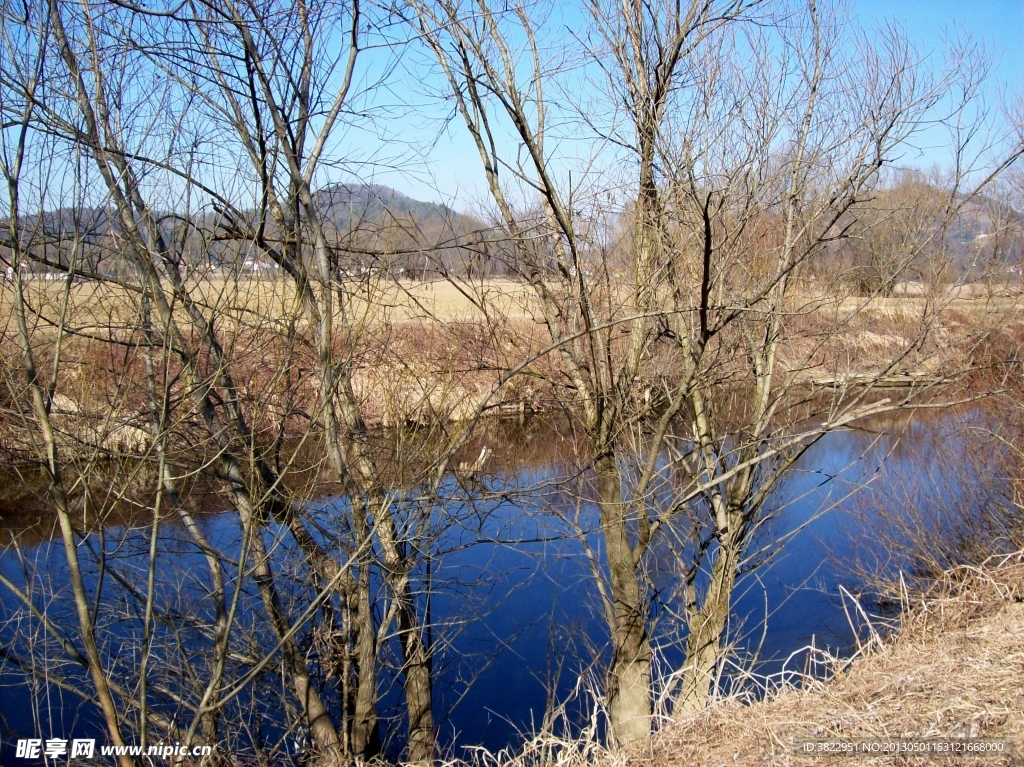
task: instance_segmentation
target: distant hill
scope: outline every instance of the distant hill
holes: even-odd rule
[[[334,248],[341,271],[352,274],[383,266],[403,274],[424,276],[438,268],[462,273],[468,268],[495,269],[473,244],[487,238],[484,223],[441,204],[417,200],[387,186],[376,184],[332,184],[314,193],[314,201],[325,220],[327,238]],[[38,260],[29,271],[44,271],[66,261],[68,243],[78,242],[78,263],[100,273],[119,272],[123,267],[117,243],[122,226],[109,209],[84,207],[76,209],[65,208],[22,216],[22,227]],[[203,261],[221,267],[238,266],[260,258],[239,239],[218,237],[225,220],[211,210],[191,216],[194,232],[208,232],[205,236],[189,236],[184,259],[193,263]],[[168,211],[160,211],[161,227],[170,241],[180,240],[182,219]],[[255,222],[256,211],[243,211],[238,220]],[[276,226],[272,220],[266,232],[274,240]],[[5,260],[3,238],[0,234],[0,260]],[[476,266],[466,267],[471,260]]]
[[[334,184],[315,192],[314,199],[322,215],[341,232],[350,232],[360,229],[378,229],[395,223],[406,224],[413,223],[428,231],[446,230],[458,234],[464,234],[485,228],[484,224],[475,218],[458,213],[445,205],[417,200],[386,186],[373,184]],[[44,232],[55,237],[72,235],[77,231],[80,236],[96,236],[120,229],[119,223],[109,218],[109,211],[103,208],[82,207],[77,209],[63,208],[22,217],[23,228],[28,231]],[[196,219],[197,224],[205,227],[211,225],[215,219],[204,215],[201,220]],[[158,212],[158,216],[167,216],[167,212]]]
[[[463,235],[484,228],[484,224],[476,219],[456,212],[444,205],[416,200],[387,186],[372,184],[351,185],[347,184],[334,184],[314,193],[314,199],[320,212],[342,233],[368,228],[375,229],[393,224],[412,225],[425,232],[446,232],[457,235]]]
[[[53,237],[70,236],[77,234],[80,238],[93,238],[101,236],[118,227],[113,226],[107,210],[103,208],[80,207],[82,208],[62,208],[33,215],[26,215],[21,218],[24,231],[43,233]]]
[[[481,221],[454,211],[445,205],[417,200],[383,185],[366,185],[334,184],[314,193],[314,201],[324,218],[327,238],[335,244],[339,268],[343,274],[358,275],[370,270],[384,269],[393,274],[422,279],[443,273],[464,276],[471,274],[502,274],[506,270],[500,258],[495,258],[498,242]]]

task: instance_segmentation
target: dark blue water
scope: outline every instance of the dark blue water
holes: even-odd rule
[[[607,656],[607,636],[590,562],[570,520],[577,521],[599,562],[601,541],[587,500],[554,491],[552,480],[569,470],[553,460],[526,465],[495,465],[477,489],[479,497],[463,496],[435,522],[444,528],[415,574],[421,584],[430,576],[430,600],[420,594],[420,609],[430,612],[435,659],[435,718],[443,746],[454,751],[478,744],[494,750],[513,744],[541,725],[551,702],[565,704],[563,725],[571,730],[589,714],[593,701],[587,691],[601,684],[601,664]],[[848,564],[876,552],[870,518],[856,512],[858,489],[866,485],[877,495],[905,490],[907,477],[935,475],[937,449],[963,421],[953,415],[897,426],[836,432],[825,436],[798,461],[770,501],[770,522],[751,552],[751,571],[739,579],[729,636],[735,662],[764,677],[805,667],[803,649],[812,644],[839,654],[849,653],[857,640],[839,598],[840,583],[856,593],[861,586]],[[94,709],[69,692],[39,683],[31,696],[20,672],[7,662],[1,675],[2,763],[10,759],[11,737],[104,737]],[[201,649],[210,641],[195,627],[211,618],[203,558],[179,527],[165,524],[157,592],[162,609],[181,613],[177,625],[157,625],[158,640]],[[0,571],[18,587],[34,589],[33,601],[56,622],[74,623],[71,600],[63,588],[48,594],[42,584],[67,583],[62,545],[56,539],[21,548],[22,562],[11,548],[0,559]],[[650,557],[656,616],[652,634],[659,669],[666,673],[682,664],[684,635],[670,618],[675,571],[668,547],[656,546]],[[113,528],[83,545],[106,550],[107,564],[136,579],[144,571],[148,541],[145,532]],[[126,667],[137,643],[139,615],[110,603],[101,612],[101,639],[111,659],[123,654]],[[250,722],[260,738],[271,744],[285,735],[273,705],[255,694],[238,697],[232,712]],[[393,735],[384,745],[392,754],[400,751],[400,694],[397,672],[382,672],[380,716]],[[43,639],[41,628],[0,585],[0,639],[7,645],[16,627]],[[240,534],[235,514],[220,514],[199,520],[206,536],[229,557],[237,557]],[[250,583],[240,598],[240,618],[269,646],[272,640],[255,618],[262,610]],[[270,529],[264,538],[276,552],[275,569],[282,573],[294,566],[295,552],[284,532]],[[326,524],[340,512],[335,501],[323,499],[313,515]],[[65,662],[60,668],[71,687],[90,688],[82,673]],[[289,582],[283,575],[278,582],[286,595],[302,600],[301,577]],[[153,676],[173,687],[173,671],[153,666]],[[398,658],[395,640],[383,649],[386,657]],[[230,600],[236,573],[225,568]],[[91,589],[96,587],[95,563],[86,574]],[[951,478],[945,496],[962,494]],[[62,656],[51,642],[46,651],[53,660]]]
[[[569,531],[541,511],[523,534],[567,535],[558,545],[480,546],[449,556],[448,567],[462,568],[468,581],[491,584],[494,594],[507,595],[484,620],[471,623],[453,641],[452,654],[466,659],[474,654],[485,663],[468,689],[450,680],[451,692],[441,685],[442,710],[448,710],[448,742],[460,746],[480,744],[492,750],[512,744],[541,724],[552,688],[558,701],[573,699],[581,675],[601,684],[600,661],[607,656],[607,637],[590,568],[578,542],[568,537]],[[778,673],[790,655],[812,644],[839,654],[850,653],[856,639],[838,599],[837,585],[845,581],[850,588],[851,573],[838,562],[854,554],[861,542],[850,540],[840,519],[847,511],[844,500],[851,490],[880,469],[878,451],[871,448],[876,436],[852,431],[831,434],[811,449],[794,468],[773,501],[776,518],[761,542],[774,552],[773,539],[792,538],[764,565],[740,579],[729,641],[734,644],[737,662],[763,676]],[[681,666],[684,638],[664,615],[654,631],[655,651],[663,670]],[[654,586],[669,590],[674,582],[670,556],[654,579]],[[585,718],[592,701],[586,694],[568,707],[569,720]],[[457,600],[438,600],[438,615],[457,614]],[[595,531],[587,539],[600,556],[601,538]],[[802,654],[789,662],[790,670],[803,671]],[[502,653],[493,658],[497,638],[501,638]]]

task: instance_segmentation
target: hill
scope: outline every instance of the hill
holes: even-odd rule
[[[430,272],[445,271],[462,277],[469,272],[497,274],[496,264],[479,245],[487,239],[485,223],[455,211],[445,205],[417,200],[386,186],[371,184],[332,184],[314,193],[314,201],[326,223],[327,236],[342,274],[362,273],[379,268],[414,277],[425,277]],[[122,273],[124,267],[117,247],[122,224],[104,207],[61,208],[21,217],[21,231],[33,257],[28,272],[45,272],[68,263],[69,254],[75,251],[77,266],[87,272],[110,275]],[[184,243],[183,260],[192,264],[244,270],[248,265],[267,262],[265,256],[253,250],[252,239],[259,213],[249,209],[232,216],[206,209],[185,219],[170,210],[156,213],[167,242]],[[272,242],[278,237],[272,219],[264,232]],[[0,260],[9,261],[4,243],[0,239]]]
[[[349,185],[345,184],[333,184],[314,193],[314,199],[321,214],[341,231],[351,231],[365,226],[378,227],[389,222],[404,223],[415,223],[425,229],[434,230],[449,230],[454,233],[464,234],[484,227],[480,221],[456,212],[444,205],[416,200],[387,186],[372,184]]]

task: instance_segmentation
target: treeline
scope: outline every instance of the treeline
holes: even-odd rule
[[[914,290],[966,280],[998,280],[1013,286],[1020,281],[1024,239],[1021,216],[1009,201],[983,196],[969,200],[951,223],[942,216],[946,194],[939,179],[931,181],[918,171],[890,173],[875,186],[872,197],[852,211],[838,236],[814,258],[807,271],[814,280],[838,273],[861,295],[890,295],[905,282]],[[318,190],[314,195],[330,236],[329,250],[336,279],[361,278],[374,273],[413,280],[456,278],[522,277],[508,232],[440,205],[416,201],[384,186],[341,184]],[[120,227],[107,209],[58,210],[24,217],[18,228],[23,235],[21,248],[26,260],[21,266],[26,277],[57,279],[68,272],[78,277],[131,275],[118,248]],[[244,227],[237,219],[210,214],[186,220],[170,212],[160,216],[164,238],[181,243],[178,258],[186,270],[211,275],[274,277],[280,265],[267,253],[249,246],[255,212],[243,211]],[[610,270],[623,278],[629,273],[634,201],[587,224],[604,232],[600,243],[588,245],[582,260],[582,271]],[[0,243],[0,259],[9,280],[13,270],[10,243]],[[784,224],[765,213],[765,232]],[[174,226],[187,228],[188,234],[179,238]]]
[[[377,272],[393,278],[426,279],[477,276],[503,276],[510,270],[502,260],[502,234],[484,223],[437,204],[418,202],[386,187],[370,185],[332,185],[315,192],[315,202],[325,223],[329,256],[337,279],[354,278]],[[114,211],[110,208],[61,209],[24,216],[17,226],[22,238],[19,247],[24,260],[20,265],[26,276],[69,273],[80,278],[127,277],[132,273],[122,253],[123,227]],[[182,273],[272,276],[280,266],[272,254],[252,245],[254,234],[260,225],[257,211],[246,210],[218,213],[215,209],[198,214],[170,211],[155,214],[163,239],[174,245]],[[14,269],[11,242],[0,242],[0,261],[5,269]],[[281,240],[273,222],[262,222],[270,242]]]

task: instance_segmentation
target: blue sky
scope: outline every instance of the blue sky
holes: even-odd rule
[[[961,30],[983,45],[996,61],[993,86],[1010,94],[1024,92],[1024,0],[854,0],[850,0],[848,10],[853,22],[869,30],[886,19],[905,27],[909,39],[940,63],[945,39]],[[418,172],[377,170],[362,173],[362,180],[384,183],[419,199],[446,203],[460,210],[472,209],[475,201],[487,198],[479,159],[459,120],[454,120],[426,153],[411,150],[421,161]],[[378,140],[390,134],[392,139],[411,134],[422,138],[437,134],[441,110],[421,98],[418,107],[410,111],[389,131],[386,127]],[[936,157],[926,154],[917,161],[924,166],[942,161]],[[367,147],[375,142],[369,135],[355,142]]]
[[[863,26],[870,26],[879,19],[888,18],[905,25],[909,38],[941,53],[943,37],[948,31],[958,25],[984,44],[998,59],[997,77],[1018,90],[1024,82],[1024,0],[853,0],[850,5],[851,14],[858,18]]]

